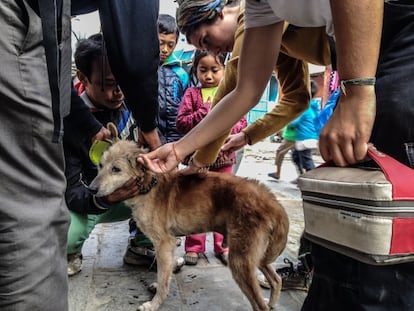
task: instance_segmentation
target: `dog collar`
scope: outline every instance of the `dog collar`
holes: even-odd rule
[[[151,179],[150,183],[148,183],[145,187],[143,184],[139,184],[137,180],[137,183],[139,187],[139,194],[147,194],[158,182],[156,176],[153,175]]]

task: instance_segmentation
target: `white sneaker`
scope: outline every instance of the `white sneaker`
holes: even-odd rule
[[[70,277],[80,272],[82,268],[82,254],[80,253],[76,253],[72,254],[68,254],[67,259],[68,263],[67,264],[67,273],[69,277]]]

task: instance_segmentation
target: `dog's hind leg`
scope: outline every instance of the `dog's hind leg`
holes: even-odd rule
[[[232,273],[234,279],[250,302],[254,311],[265,311],[269,310],[268,306],[264,301],[258,281],[256,277],[256,266],[253,257],[255,256],[252,254],[243,254],[237,253],[233,254],[230,247],[229,256],[229,267]]]
[[[276,303],[279,298],[282,285],[282,281],[281,277],[277,274],[273,267],[269,264],[258,268],[262,272],[269,283],[271,287],[271,291],[268,305],[270,309],[274,309]]]
[[[141,305],[138,309],[140,311],[154,311],[158,310],[160,306],[166,298],[168,294],[169,289],[169,285],[172,274],[174,262],[175,244],[175,237],[166,236],[164,239],[158,242],[157,241],[153,241],[154,246],[156,251],[157,263],[157,280],[158,284],[157,288],[156,293],[152,300]]]

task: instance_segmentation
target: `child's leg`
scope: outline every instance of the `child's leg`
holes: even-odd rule
[[[191,235],[186,236],[185,241],[185,249],[186,253],[189,252],[202,253],[205,251],[205,247],[206,235],[205,233],[201,234],[197,234]]]
[[[76,213],[72,211],[69,211],[71,220],[68,232],[68,236],[67,249],[68,255],[77,253],[81,253],[82,247],[87,238],[88,238],[96,223],[96,219],[97,215],[92,215],[82,214]]]
[[[215,232],[213,232],[214,246],[214,253],[217,255],[221,254],[226,253],[228,252],[228,248],[222,246],[224,237],[222,234]]]

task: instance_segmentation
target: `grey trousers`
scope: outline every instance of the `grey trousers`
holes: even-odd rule
[[[65,185],[63,149],[61,144],[52,143],[53,124],[50,91],[44,49],[41,44],[42,32],[40,19],[23,1],[9,0],[0,0],[0,61],[1,65],[0,76],[0,267],[0,310],[5,311],[53,311],[64,311],[68,309],[67,294],[66,242],[69,216],[64,197]]]

